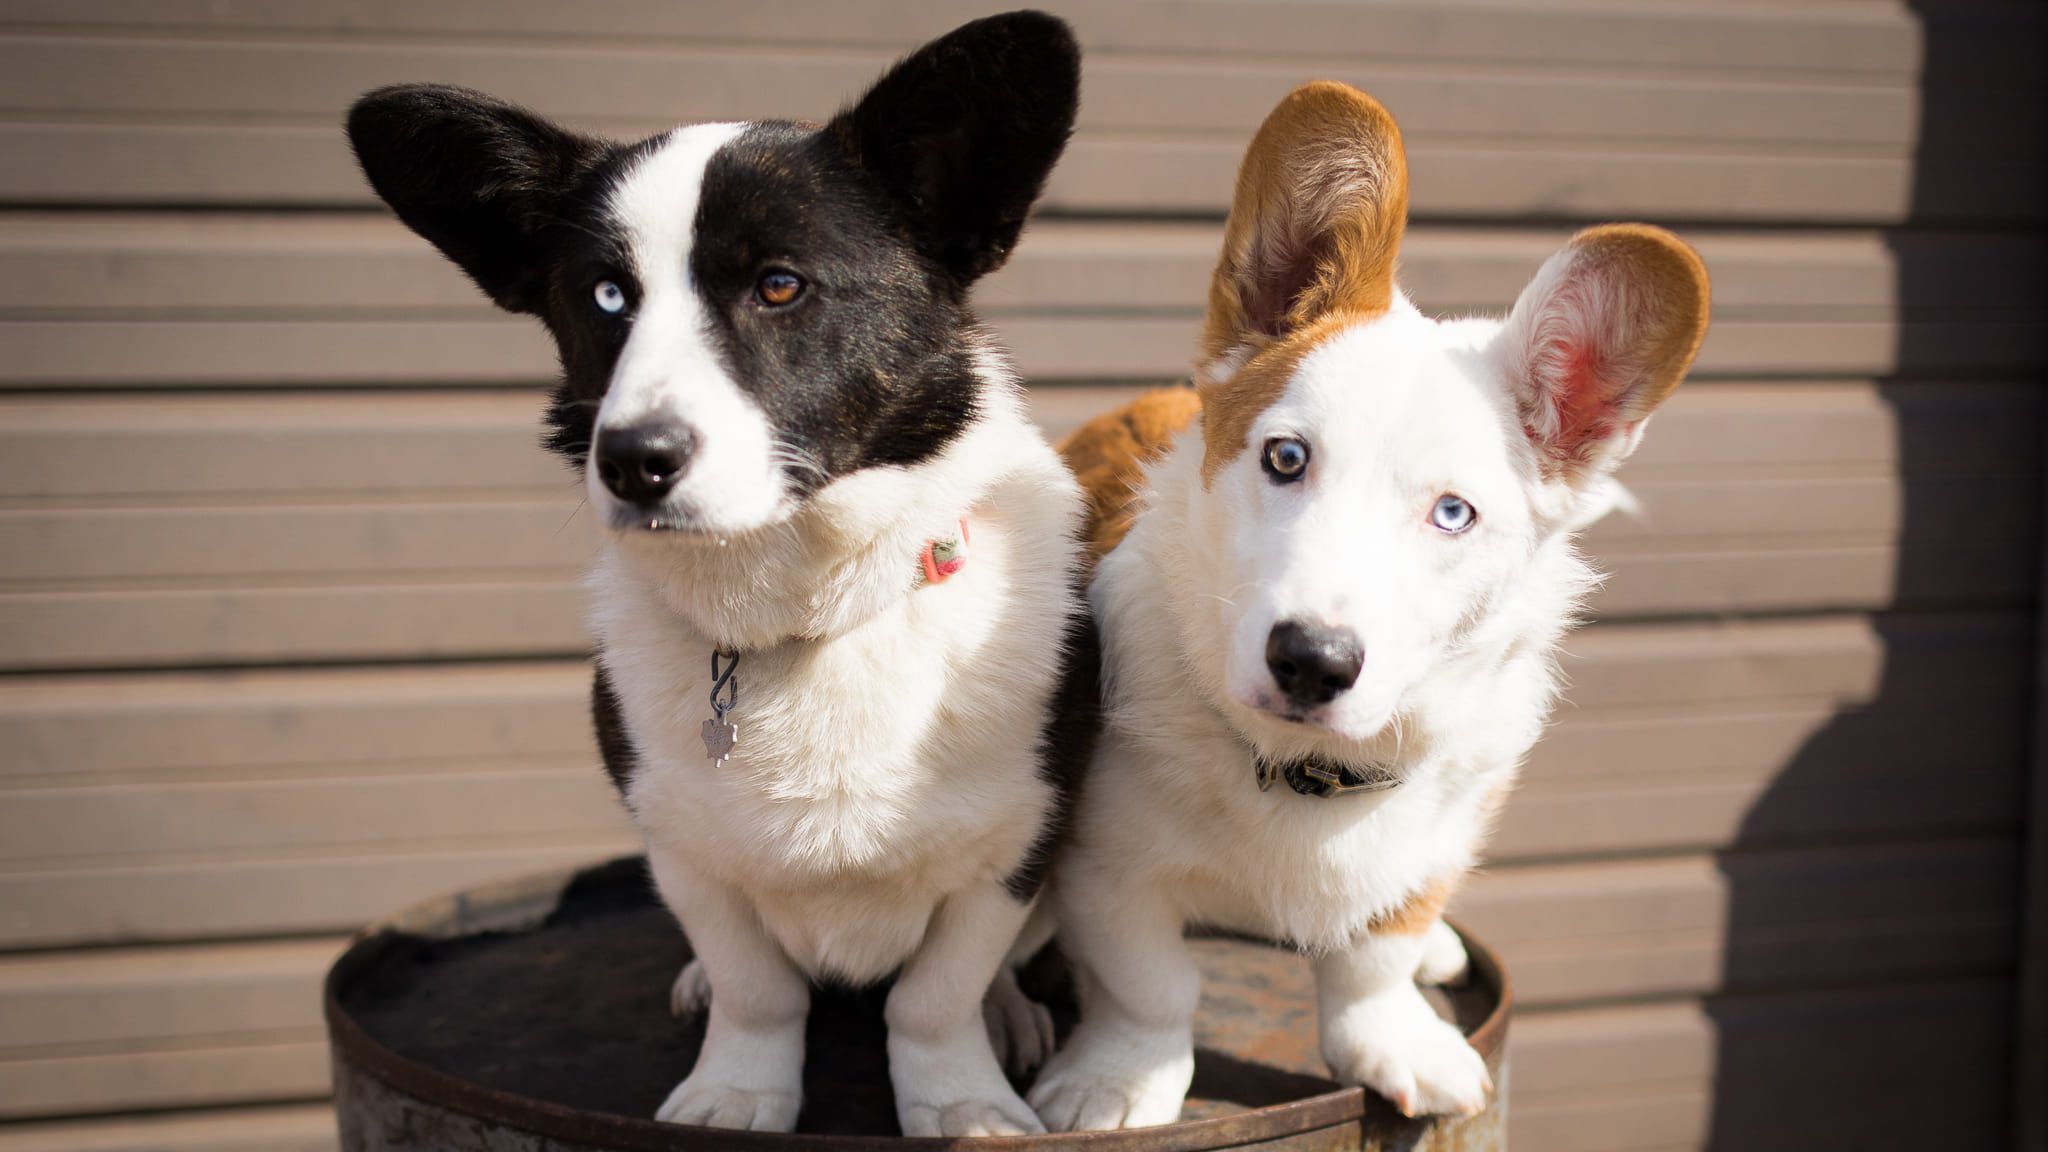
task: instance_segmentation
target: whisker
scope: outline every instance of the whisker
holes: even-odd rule
[[[578,502],[576,506],[557,529],[554,535],[558,536],[569,527],[580,513],[587,507],[588,502],[587,497]]]
[[[813,453],[794,443],[778,437],[772,440],[769,455],[770,462],[791,471],[811,476],[821,484],[830,480],[830,475]]]

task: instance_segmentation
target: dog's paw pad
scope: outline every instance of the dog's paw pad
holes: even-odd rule
[[[711,993],[710,984],[699,960],[692,959],[682,969],[671,988],[670,997],[670,1008],[673,1015],[679,1018],[692,1015],[708,1006]]]
[[[680,1084],[656,1113],[656,1120],[669,1123],[741,1130],[789,1132],[794,1130],[801,1100],[795,1093],[748,1089],[725,1084],[699,1083],[694,1075]]]
[[[1440,1114],[1469,1115],[1483,1110],[1493,1086],[1482,1058],[1455,1027],[1436,1016],[1417,992],[1410,996],[1388,996],[1386,1004],[1355,1007],[1345,1030],[1347,1039],[1338,1039],[1326,1055],[1337,1078],[1374,1088],[1407,1116]]]

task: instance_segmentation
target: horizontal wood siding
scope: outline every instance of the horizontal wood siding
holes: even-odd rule
[[[0,215],[0,387],[90,389],[544,384],[555,371],[552,348],[535,324],[493,312],[453,267],[386,219],[319,216],[137,217],[109,227],[102,216]],[[2048,244],[1936,232],[1899,251],[1872,232],[1745,231],[1701,233],[1697,241],[1715,274],[1716,310],[1697,378],[1959,372],[2004,375],[2048,359],[2048,339],[2038,318],[2048,301]],[[1217,225],[1043,221],[1031,229],[1014,265],[997,274],[977,298],[1027,376],[1043,381],[1171,378],[1184,372],[1220,234]],[[1418,226],[1404,250],[1404,284],[1425,309],[1449,315],[1502,311],[1570,228],[1500,230]],[[1940,285],[1939,299],[1901,300],[1896,288],[1903,267]]]
[[[1619,5],[1597,0],[1063,2],[1089,53],[1080,129],[1013,263],[977,291],[1051,435],[1186,369],[1239,152],[1274,99],[1308,76],[1343,78],[1379,94],[1403,121],[1416,185],[1403,284],[1432,313],[1498,312],[1576,227],[1638,217],[1681,226],[1714,272],[1715,321],[1697,368],[1624,472],[1636,506],[1594,526],[1586,546],[1609,577],[1564,662],[1573,686],[1455,912],[1507,955],[1523,1005],[1514,1032],[1512,1144],[1523,1151],[1992,1146],[2002,1136],[2036,646],[2048,296],[2048,121],[2037,15],[1980,1]],[[15,0],[0,7],[0,976],[0,1152],[328,1152],[334,1145],[316,981],[351,930],[406,903],[509,874],[619,855],[635,843],[591,748],[579,576],[596,539],[573,474],[537,447],[553,351],[533,323],[497,313],[439,256],[375,208],[338,132],[343,108],[369,86],[424,78],[488,89],[594,131],[644,135],[683,119],[826,114],[911,44],[988,10],[964,0],[773,0],[744,4],[625,0],[592,14],[547,0],[362,5],[342,0]]]

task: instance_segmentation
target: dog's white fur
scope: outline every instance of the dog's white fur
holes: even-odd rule
[[[1550,651],[1592,576],[1562,535],[1542,541],[1506,441],[1515,429],[1480,379],[1486,325],[1439,326],[1404,306],[1313,354],[1249,439],[1256,446],[1279,429],[1319,429],[1317,460],[1331,463],[1322,491],[1272,486],[1251,451],[1202,489],[1202,433],[1192,429],[1149,474],[1144,515],[1101,567],[1092,592],[1104,640],[1111,715],[1054,888],[1062,945],[1090,971],[1081,1032],[1041,1079],[1032,1099],[1055,1129],[1165,1124],[1177,1116],[1192,1073],[1191,1020],[1200,987],[1181,937],[1189,922],[1267,934],[1316,952],[1326,1052],[1336,1072],[1425,1111],[1456,1111],[1483,1104],[1487,1073],[1459,1034],[1439,1020],[1412,984],[1426,938],[1370,935],[1370,922],[1431,882],[1472,866],[1490,804],[1538,733],[1557,684]],[[1359,686],[1324,708],[1323,728],[1281,721],[1251,703],[1272,687],[1262,652],[1274,622],[1303,615],[1357,627],[1369,656]],[[1243,734],[1276,760],[1337,748],[1354,757],[1399,765],[1404,784],[1390,793],[1319,799],[1257,790]],[[1466,539],[1430,539],[1415,494],[1451,480],[1436,469],[1451,460],[1457,486],[1499,532],[1477,557]],[[1480,596],[1501,597],[1482,627],[1458,639],[1460,621]]]
[[[1383,918],[1473,867],[1496,805],[1541,731],[1560,683],[1552,653],[1597,577],[1573,546],[1572,533],[1613,500],[1608,474],[1641,436],[1641,414],[1632,412],[1574,465],[1555,467],[1545,441],[1567,434],[1545,389],[1573,366],[1557,362],[1559,334],[1628,373],[1641,297],[1569,248],[1542,268],[1508,320],[1433,321],[1398,294],[1384,313],[1344,324],[1302,357],[1236,452],[1205,484],[1203,430],[1191,428],[1148,470],[1136,525],[1100,565],[1090,593],[1104,639],[1108,724],[1052,887],[1062,946],[1081,972],[1082,1024],[1033,1087],[1031,1101],[1054,1130],[1150,1125],[1174,1121],[1190,1083],[1199,977],[1182,937],[1192,923],[1289,940],[1315,957],[1323,1053],[1338,1078],[1374,1087],[1407,1113],[1478,1111],[1491,1087],[1482,1059],[1424,1000],[1415,980],[1460,976],[1464,949],[1440,920],[1380,931]],[[1291,714],[1266,664],[1266,636],[1278,621],[1304,619],[1355,630],[1366,656],[1357,684],[1328,704]],[[1392,791],[1318,799],[1255,786],[1252,749],[1276,762],[1316,755],[1388,767],[1402,782]],[[1310,440],[1311,468],[1301,483],[1275,484],[1261,469],[1261,446],[1277,435]],[[1429,522],[1443,493],[1462,495],[1479,513],[1474,528],[1453,536]],[[1243,369],[1252,356],[1242,348],[1213,359],[1208,384]]]
[[[636,257],[641,296],[632,321],[632,334],[617,362],[598,413],[597,426],[616,429],[659,420],[717,432],[696,445],[691,468],[679,479],[670,501],[679,514],[709,534],[745,532],[787,514],[792,497],[781,463],[773,430],[765,414],[730,376],[713,346],[702,300],[689,283],[687,264],[704,173],[714,154],[746,129],[744,124],[712,123],[671,130],[664,145],[639,158],[612,191],[608,206]],[[586,497],[608,520],[618,502],[592,467],[586,474]]]
[[[874,467],[840,478],[801,503],[729,493],[772,473],[764,440],[731,459],[703,459],[689,474],[727,534],[610,533],[589,580],[593,626],[639,762],[626,799],[645,837],[657,887],[694,942],[699,963],[677,979],[677,1005],[709,1004],[708,1033],[696,1068],[659,1110],[661,1120],[788,1131],[797,1119],[810,978],[871,982],[901,969],[885,1009],[899,1118],[910,1135],[963,1135],[1038,1130],[1036,1119],[1003,1078],[983,1018],[983,997],[1030,910],[1002,885],[1029,852],[1056,798],[1037,768],[1040,740],[1072,604],[1078,486],[1029,420],[1016,381],[997,354],[984,352],[977,367],[984,384],[974,423],[936,458],[914,467]],[[743,421],[745,398],[718,371],[707,371],[687,276],[693,171],[699,175],[721,128],[687,128],[644,164],[647,196],[629,178],[620,195],[649,251],[639,266],[671,270],[652,277],[606,406],[718,407],[714,442]],[[712,648],[740,648],[739,745],[723,768],[709,765],[699,731],[710,710]],[[914,589],[917,555],[929,540],[955,535],[963,516],[971,523],[970,563],[942,584]]]

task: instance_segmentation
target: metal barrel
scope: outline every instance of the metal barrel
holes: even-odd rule
[[[364,932],[330,970],[324,993],[341,1139],[344,1152],[695,1152],[709,1149],[838,1152],[963,1144],[896,1137],[878,989],[820,989],[814,998],[808,1036],[803,1133],[743,1133],[658,1123],[652,1111],[694,1063],[703,1017],[670,1017],[668,991],[689,945],[653,896],[639,857],[486,887],[417,906]],[[1187,1152],[1238,1147],[1446,1152],[1505,1148],[1506,1040],[1511,994],[1506,973],[1489,950],[1461,930],[1474,965],[1469,984],[1436,997],[1440,1011],[1460,1025],[1485,1060],[1499,1089],[1484,1112],[1468,1117],[1405,1118],[1374,1093],[1330,1082],[1317,1054],[1313,984],[1306,958],[1268,943],[1222,936],[1191,941],[1204,978],[1194,1089],[1180,1123],[1151,1128],[964,1141],[978,1148],[1123,1152]],[[1064,1033],[1075,1014],[1070,987],[1054,947],[1023,974],[1026,990],[1052,1007]]]

